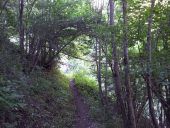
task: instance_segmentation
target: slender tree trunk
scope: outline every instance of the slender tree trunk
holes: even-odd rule
[[[105,43],[105,59],[106,57],[105,64],[105,102],[107,106],[108,102],[108,93],[107,95],[108,91],[107,92],[108,84],[108,55],[107,57],[108,52],[107,43]]]
[[[124,23],[123,30],[123,41],[124,49],[123,47],[124,51],[124,62],[125,78],[125,84],[127,97],[128,113],[129,124],[130,128],[136,128],[136,122],[135,113],[134,109],[132,96],[133,92],[133,90],[130,84],[129,63],[128,48],[128,43],[127,32],[128,34],[127,25],[127,2],[126,0],[122,0],[123,17],[123,25]]]
[[[112,64],[113,68],[112,66],[113,72],[112,71],[113,75],[113,80],[115,84],[115,91],[117,99],[118,106],[120,106],[121,113],[123,121],[124,128],[127,128],[127,117],[125,107],[124,101],[122,96],[121,85],[119,70],[117,54],[117,52],[115,40],[115,35],[116,34],[112,33]],[[114,10],[115,12],[114,6],[114,2],[113,0],[109,0],[110,10],[110,26],[114,26]]]
[[[24,0],[19,0],[19,35],[20,49],[22,55],[21,56],[23,57],[21,57],[23,60],[24,50],[24,31],[23,18],[24,4]]]
[[[95,57],[97,70],[97,77],[99,88],[99,95],[101,102],[102,106],[103,104],[103,95],[101,83],[102,83],[101,80],[101,49],[100,44],[97,38],[96,40],[96,46],[95,47],[96,53]]]
[[[143,111],[144,111],[144,108],[148,100],[148,97],[146,100],[142,102],[140,108],[138,110],[136,117],[136,123],[138,124],[140,121],[141,116]]]
[[[159,120],[159,122],[160,128],[163,128],[163,122],[162,117],[163,113],[162,104],[160,107]],[[159,108],[159,105],[158,106]]]
[[[151,78],[152,76],[150,75],[152,74],[151,71],[151,61],[152,63],[151,57],[152,53],[150,52],[152,52],[151,47],[151,31],[152,25],[153,19],[152,21],[153,16],[153,12],[155,1],[156,0],[151,0],[151,5],[150,14],[148,18],[148,23],[147,38],[147,51],[148,55],[147,66],[147,87],[149,102],[149,110],[153,124],[155,128],[159,128],[159,127],[156,117],[155,113],[153,100],[152,95],[152,91],[151,87],[152,85],[151,81],[152,83]]]
[[[101,73],[101,67],[102,69],[101,60],[101,42],[97,40],[95,41],[98,42],[98,54],[99,52],[98,57],[98,79],[99,89],[99,93],[102,105],[104,105],[103,98],[102,86]]]

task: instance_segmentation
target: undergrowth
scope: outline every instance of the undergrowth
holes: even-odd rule
[[[102,123],[103,118],[102,107],[101,109],[100,104],[98,96],[98,90],[96,81],[91,78],[90,79],[87,75],[86,76],[84,72],[80,72],[74,75],[75,80],[75,84],[77,88],[78,88],[80,92],[83,96],[88,105],[89,105],[90,109],[90,115],[92,120],[100,124]],[[105,127],[101,125],[100,127]]]
[[[17,48],[14,44],[10,44],[7,40],[1,47],[0,52],[0,114],[0,128],[70,128],[72,127],[74,107],[72,101],[72,96],[68,88],[69,82],[68,78],[66,77],[56,69],[55,71],[51,72],[45,72],[38,68],[34,71],[28,75],[27,75],[22,72],[22,68],[20,64],[19,54]]]
[[[90,109],[90,113],[91,119],[99,124],[98,128],[120,128],[122,127],[121,124],[122,123],[120,119],[117,115],[115,116],[114,117],[113,110],[113,105],[114,107],[113,101],[109,101],[107,108],[101,105],[101,100],[100,102],[99,96],[98,85],[95,79],[94,79],[85,73],[87,72],[80,71],[80,72],[75,74],[74,76],[75,80],[75,83],[80,92],[83,96],[88,105],[89,105]]]

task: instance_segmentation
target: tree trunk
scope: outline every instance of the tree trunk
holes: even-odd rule
[[[107,95],[108,91],[107,92],[108,84],[108,55],[107,57],[108,52],[107,43],[105,43],[105,59],[106,57],[105,64],[105,102],[107,106],[108,102],[108,93]]]
[[[19,0],[19,39],[20,45],[21,57],[23,60],[24,50],[24,31],[23,18],[24,4],[24,0]]]
[[[95,56],[98,58],[97,61],[96,60],[98,67],[97,65],[98,69],[97,67],[98,71],[97,69],[97,75],[99,87],[99,97],[100,95],[101,104],[104,105],[103,98],[102,86],[101,73],[101,43],[97,38],[96,40],[96,51],[98,54],[97,55],[99,56]]]
[[[117,99],[118,106],[120,106],[121,113],[123,121],[124,128],[128,127],[127,126],[127,117],[125,107],[124,101],[122,97],[121,84],[119,70],[118,62],[117,53],[116,45],[115,40],[115,35],[116,34],[112,33],[112,64],[113,68],[112,66],[113,72],[112,71],[113,79],[113,80],[115,84],[115,91]],[[114,8],[114,4],[113,0],[109,0],[110,10],[110,26],[114,26],[114,13],[115,9]]]
[[[124,47],[123,45],[124,49],[123,47],[124,51],[124,62],[125,78],[125,83],[127,98],[128,111],[129,127],[132,128],[136,128],[136,122],[135,113],[134,109],[132,96],[133,92],[133,90],[130,84],[130,80],[129,67],[129,63],[128,48],[128,43],[127,32],[128,34],[127,25],[127,2],[126,0],[122,0],[123,17],[123,25],[124,23],[123,30],[123,43]]]
[[[152,91],[151,87],[152,89],[151,76],[152,78],[151,73],[152,75],[151,70],[151,61],[152,63],[151,56],[151,51],[152,53],[151,46],[151,30],[153,19],[152,21],[153,16],[153,12],[155,1],[156,0],[151,0],[151,7],[150,14],[148,18],[148,23],[147,38],[147,53],[148,57],[147,64],[147,89],[148,93],[149,105],[149,110],[153,124],[155,128],[159,128],[159,127],[156,117],[154,107],[152,95]]]

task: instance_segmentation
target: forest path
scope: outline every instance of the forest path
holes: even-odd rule
[[[75,120],[76,121],[74,127],[75,128],[97,128],[95,123],[90,120],[89,113],[89,106],[86,104],[84,99],[79,92],[76,86],[75,87],[75,83],[74,80],[71,80],[70,83],[70,88],[72,91],[74,97],[74,101],[76,109]]]

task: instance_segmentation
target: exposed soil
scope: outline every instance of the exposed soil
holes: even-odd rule
[[[90,120],[89,111],[89,106],[86,104],[84,99],[79,92],[76,86],[75,85],[74,80],[71,80],[70,83],[70,87],[72,91],[74,98],[75,105],[76,109],[75,118],[75,123],[74,128],[97,128],[94,122]]]

